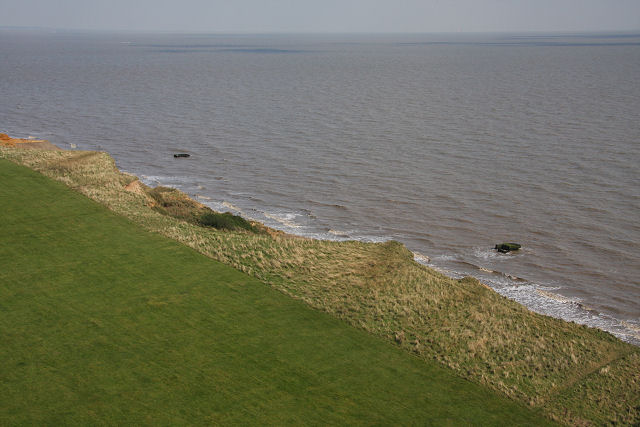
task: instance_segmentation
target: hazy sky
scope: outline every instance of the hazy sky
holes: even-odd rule
[[[640,0],[220,0],[0,0],[0,26],[36,26],[52,28],[93,29],[229,32],[457,32],[508,31],[565,31],[640,30]]]

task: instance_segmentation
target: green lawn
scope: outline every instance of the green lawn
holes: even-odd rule
[[[335,424],[540,425],[548,422],[537,413],[456,376],[438,364],[421,360],[390,344],[293,299],[232,268],[212,260],[172,240],[145,231],[67,187],[26,168],[0,158],[0,425],[39,424]]]

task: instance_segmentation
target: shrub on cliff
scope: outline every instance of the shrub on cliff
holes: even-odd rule
[[[199,224],[203,226],[212,227],[218,229],[235,230],[242,229],[250,231],[255,231],[250,223],[242,217],[232,214],[228,212],[226,213],[206,212],[199,217]]]

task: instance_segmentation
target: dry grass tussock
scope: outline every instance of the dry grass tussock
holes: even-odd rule
[[[177,216],[188,215],[189,209],[201,210],[201,205],[179,205],[179,214],[154,209],[157,191],[136,183],[136,191],[125,190],[136,178],[118,171],[112,158],[105,153],[72,151],[30,151],[0,147],[0,156],[28,166],[62,182],[150,230],[179,241],[215,259],[231,265],[308,304],[391,341],[422,358],[437,360],[470,380],[484,384],[517,400],[542,409],[556,420],[571,424],[640,423],[640,349],[624,343],[605,332],[533,313],[522,306],[501,296],[473,279],[453,280],[413,261],[412,254],[400,243],[329,242],[294,237],[262,227],[257,231],[223,231],[202,227]],[[174,193],[179,200],[188,199],[185,195]]]

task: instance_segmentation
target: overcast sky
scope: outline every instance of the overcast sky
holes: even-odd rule
[[[629,31],[640,30],[640,0],[220,0],[0,0],[0,26],[29,26],[71,29],[219,32],[465,32],[506,31]]]

